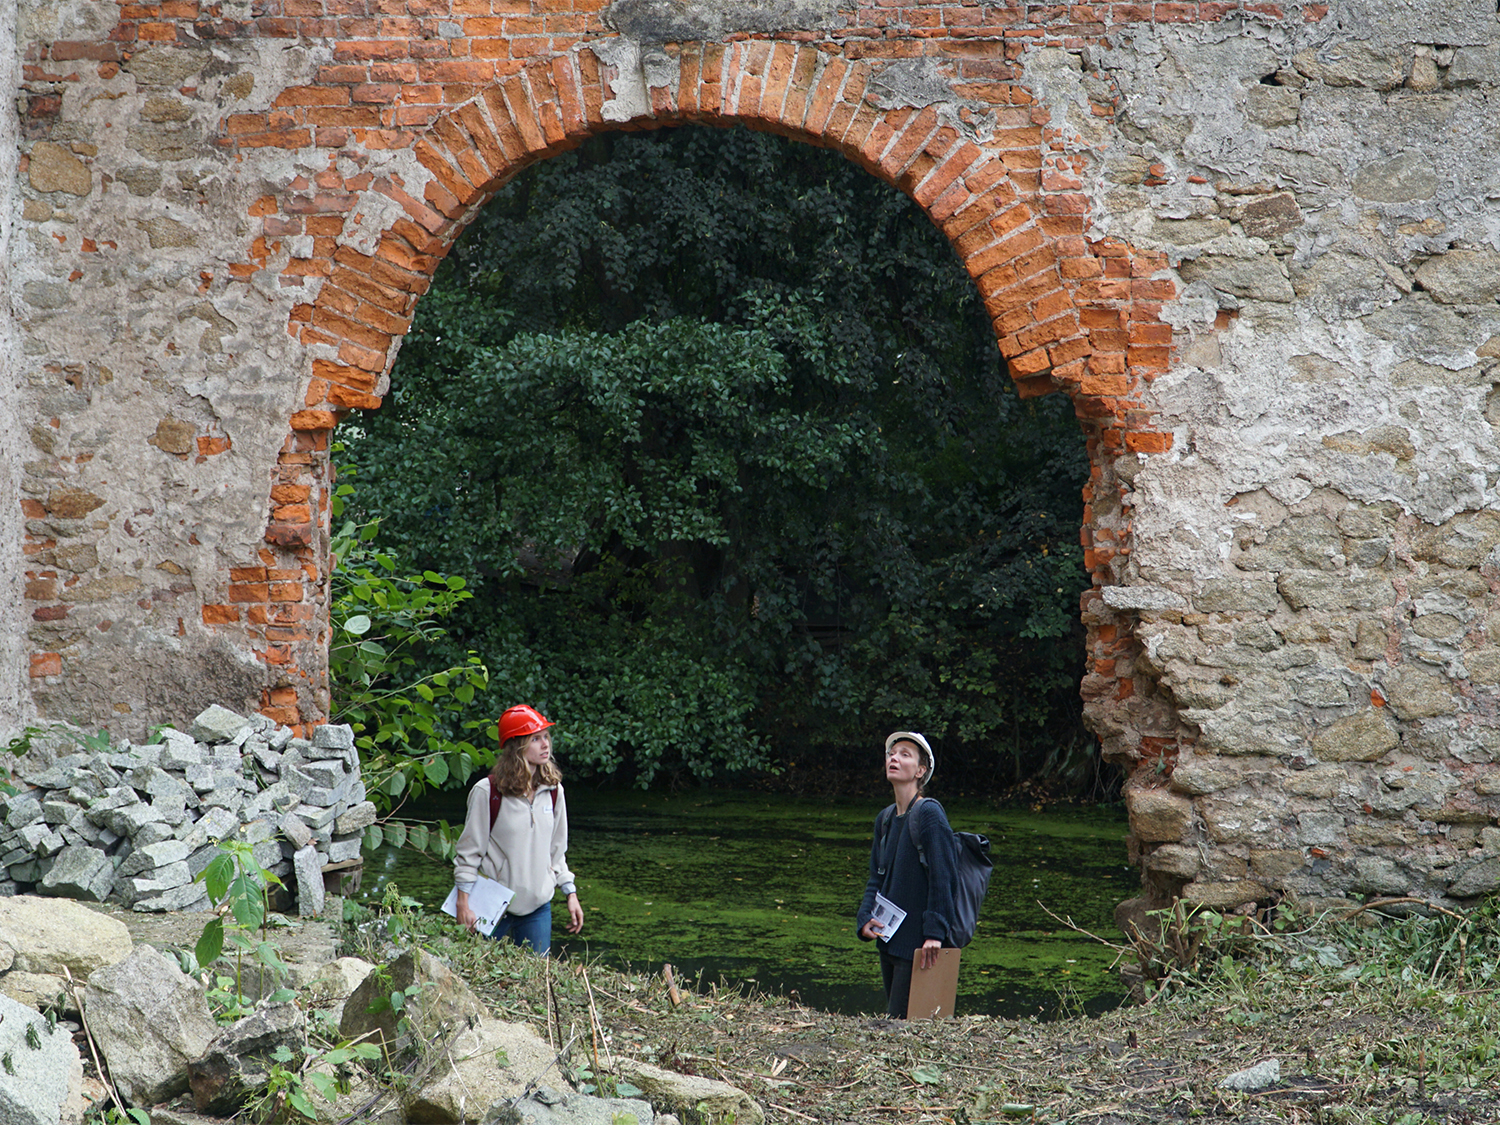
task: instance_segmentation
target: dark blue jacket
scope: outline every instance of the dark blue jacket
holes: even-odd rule
[[[895,935],[880,945],[893,956],[906,960],[931,937],[951,947],[950,920],[953,916],[952,890],[955,878],[954,836],[940,803],[927,797],[914,801],[903,818],[894,815],[894,803],[876,817],[873,835],[869,877],[856,922],[857,933],[872,916],[877,890],[908,913]],[[889,870],[882,874],[882,824],[887,811],[892,812],[885,851],[892,856]],[[921,843],[928,864],[924,868],[918,853],[917,840]]]

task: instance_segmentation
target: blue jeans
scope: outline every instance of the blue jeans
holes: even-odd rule
[[[490,936],[495,940],[501,940],[508,936],[517,945],[529,946],[535,952],[545,955],[550,950],[551,926],[551,902],[547,901],[531,913],[517,916],[508,913],[499,920]]]

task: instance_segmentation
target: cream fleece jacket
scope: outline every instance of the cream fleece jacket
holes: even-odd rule
[[[516,893],[506,913],[515,916],[529,914],[551,899],[558,886],[566,893],[574,892],[574,876],[567,866],[568,822],[564,792],[559,785],[555,814],[549,787],[540,789],[530,798],[503,796],[492,832],[489,826],[490,781],[485,777],[470,790],[465,825],[457,845],[454,882],[460,891],[470,892],[478,873],[501,883]]]

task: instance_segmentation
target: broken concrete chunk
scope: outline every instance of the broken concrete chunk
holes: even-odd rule
[[[1264,1089],[1280,1082],[1281,1078],[1279,1059],[1273,1058],[1226,1076],[1219,1084],[1220,1088],[1241,1091],[1252,1091]]]
[[[310,845],[298,850],[293,857],[293,867],[295,872],[299,914],[304,917],[316,917],[322,914],[325,898],[325,890],[321,871],[322,861],[315,848]]]
[[[103,903],[114,886],[116,874],[113,862],[104,851],[85,845],[71,845],[61,849],[54,864],[38,886],[39,894]]]
[[[230,742],[250,725],[248,719],[218,705],[213,705],[198,715],[191,725],[190,734],[196,741],[213,744]]]
[[[374,823],[377,818],[377,811],[375,805],[367,800],[350,806],[347,811],[338,817],[335,823],[334,830],[337,835],[346,835],[359,832]]]
[[[355,749],[354,735],[351,727],[347,725],[322,725],[315,729],[311,747],[315,750],[327,750],[346,751]],[[322,754],[318,754],[313,756],[322,757]]]

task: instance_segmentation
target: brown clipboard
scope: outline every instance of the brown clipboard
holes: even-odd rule
[[[925,970],[921,968],[923,950],[919,948],[913,953],[913,967],[908,1002],[908,1020],[921,1020],[953,1017],[956,999],[956,990],[961,954],[959,948],[944,948],[939,950],[937,960],[933,967]]]

